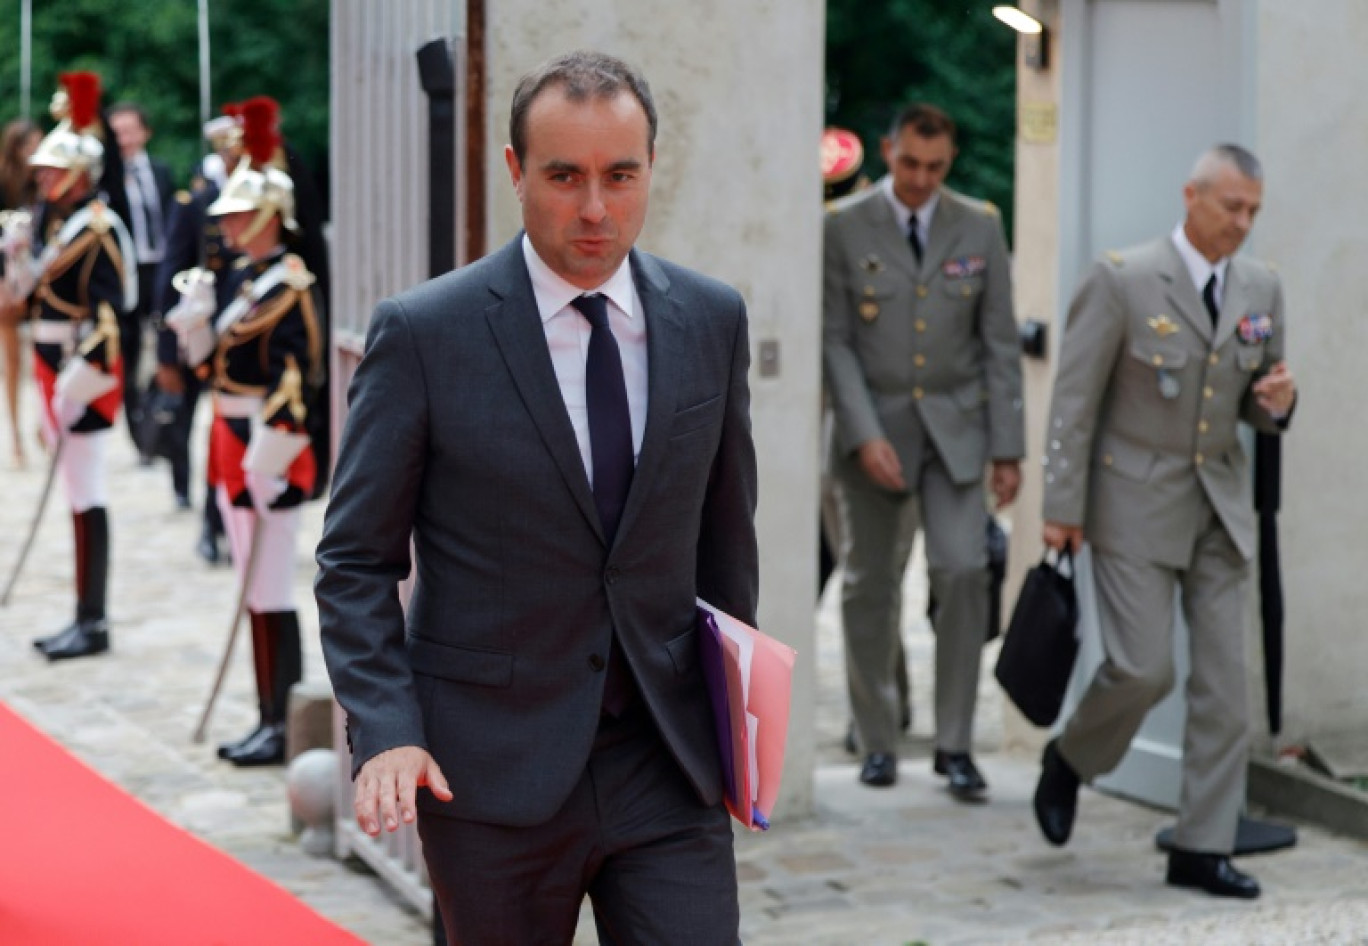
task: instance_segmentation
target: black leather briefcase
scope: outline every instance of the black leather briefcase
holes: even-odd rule
[[[1071,552],[1064,551],[1051,563],[1048,550],[1040,563],[1029,571],[1022,585],[995,667],[995,676],[1011,700],[1033,724],[1049,727],[1058,717],[1078,650],[1076,631],[1078,612]]]

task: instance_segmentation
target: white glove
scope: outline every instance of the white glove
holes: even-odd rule
[[[271,504],[284,493],[288,485],[286,478],[281,475],[245,470],[246,485],[254,507],[260,516],[269,511]]]
[[[4,276],[4,284],[11,298],[15,300],[25,299],[31,294],[41,273],[41,268],[26,251],[15,255],[6,254],[6,260]]]
[[[216,308],[216,298],[214,288],[215,278],[212,271],[194,269],[178,274],[172,282],[181,292],[181,298],[164,316],[165,324],[183,337],[193,327],[206,324],[213,315]]]
[[[69,431],[84,415],[87,408],[86,404],[64,398],[61,394],[56,394],[52,402],[53,412],[57,419],[59,431]]]
[[[11,258],[22,255],[27,256],[30,252],[32,244],[32,216],[26,212],[11,212],[6,217],[5,225],[0,231],[0,252]]]
[[[217,305],[214,289],[215,276],[212,272],[196,268],[177,274],[172,284],[181,291],[181,300],[165,314],[163,322],[176,333],[184,363],[196,367],[207,359],[215,347],[215,337],[210,323]]]

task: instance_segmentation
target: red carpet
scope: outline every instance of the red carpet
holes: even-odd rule
[[[263,946],[291,944],[354,946],[362,941],[325,919],[273,883],[167,821],[93,771],[0,703],[0,908],[0,944],[10,946],[88,946],[92,944],[136,944],[140,946]]]

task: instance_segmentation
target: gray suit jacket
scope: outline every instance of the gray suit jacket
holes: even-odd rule
[[[879,184],[837,205],[826,219],[824,254],[824,359],[826,383],[835,418],[837,449],[848,455],[869,440],[884,437],[892,443],[909,478],[921,467],[922,431],[929,436],[954,481],[962,485],[980,480],[988,460],[1019,459],[1024,453],[1020,348],[1012,306],[1009,266],[1000,218],[993,209],[943,188],[920,268]]]
[[[380,303],[370,327],[366,353],[350,386],[350,407],[318,557],[316,589],[326,662],[347,722],[356,767],[383,750],[406,744],[427,747],[456,794],[449,807],[422,791],[419,808],[495,824],[535,825],[556,813],[584,770],[595,734],[612,631],[619,641],[659,732],[705,804],[719,801],[721,785],[709,705],[696,655],[695,595],[753,624],[757,600],[756,469],[749,420],[747,319],[741,297],[724,285],[635,250],[630,261],[648,325],[649,409],[635,476],[614,545],[606,546],[581,457],[551,362],[518,238],[489,257]],[[406,617],[396,588],[410,571],[410,534],[416,554],[416,584]]]
[[[1071,301],[1056,374],[1045,456],[1044,519],[1085,528],[1087,539],[1099,548],[1179,568],[1189,564],[1203,499],[1209,500],[1239,551],[1248,559],[1254,553],[1256,532],[1248,464],[1236,430],[1241,419],[1268,433],[1283,429],[1257,405],[1249,387],[1284,356],[1283,298],[1277,274],[1261,263],[1240,256],[1229,262],[1219,321],[1215,329],[1173,241],[1168,236],[1136,248],[1108,255],[1094,264]]]

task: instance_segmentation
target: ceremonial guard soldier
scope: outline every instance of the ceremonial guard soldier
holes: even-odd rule
[[[100,82],[95,73],[79,72],[60,75],[64,90],[53,98],[53,116],[61,120],[29,159],[36,172],[41,201],[33,245],[32,295],[35,374],[42,400],[42,428],[73,513],[77,603],[75,620],[61,632],[34,641],[35,647],[53,661],[101,653],[110,647],[106,610],[110,541],[107,506],[106,457],[108,433],[119,411],[124,387],[117,316],[137,304],[137,278],[132,242],[124,224],[97,191],[105,156],[99,112]]]
[[[207,363],[215,407],[210,453],[211,472],[239,580],[244,583],[251,626],[260,716],[259,725],[243,739],[220,746],[219,756],[239,765],[270,765],[284,761],[286,703],[290,687],[302,677],[302,650],[293,590],[295,547],[300,520],[299,505],[313,493],[318,472],[305,425],[311,394],[322,382],[321,304],[315,278],[299,257],[287,251],[282,240],[296,232],[292,178],[273,163],[279,144],[275,103],[263,98],[244,102],[244,156],[207,212],[219,221],[227,241],[249,261],[233,274],[233,300],[221,310],[215,308],[212,275],[193,270],[177,278],[184,297],[166,320],[179,336],[189,364]]]
[[[231,302],[232,268],[239,255],[227,245],[220,230],[219,220],[208,215],[208,207],[219,197],[221,180],[196,174],[189,191],[177,192],[167,228],[167,247],[155,281],[154,311],[167,313],[179,298],[173,282],[177,275],[195,267],[213,274],[216,312]],[[190,443],[194,413],[202,387],[202,379],[182,361],[176,333],[162,323],[157,334],[157,386],[176,400],[176,412],[167,435],[174,488],[178,496],[188,496],[190,480]],[[214,150],[210,156],[219,164],[234,168],[242,154],[240,105],[224,105],[224,114],[204,123],[204,136]],[[201,532],[195,551],[211,565],[220,560],[218,540],[225,531],[211,484],[204,502]]]

